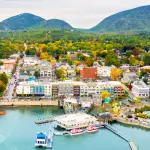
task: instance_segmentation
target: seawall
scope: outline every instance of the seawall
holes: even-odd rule
[[[18,100],[8,101],[2,100],[4,101],[0,101],[0,106],[58,106],[58,100],[52,101],[54,100],[39,100],[41,101],[33,100]]]
[[[117,122],[128,125],[136,126],[147,129],[150,129],[150,125],[143,124],[142,122],[138,122],[138,123],[127,121],[119,119],[116,119]]]

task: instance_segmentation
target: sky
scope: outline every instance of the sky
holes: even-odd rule
[[[0,21],[1,21],[9,17],[17,15],[21,13],[31,13],[37,15],[46,19],[55,19],[53,18],[64,20],[76,28],[90,28],[94,26],[107,17],[118,12],[137,7],[146,5],[150,5],[150,0],[0,0]]]

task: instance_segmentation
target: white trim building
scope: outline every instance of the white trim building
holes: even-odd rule
[[[148,86],[142,81],[135,81],[134,83],[133,81],[132,87],[132,91],[134,95],[138,97],[138,96],[142,98],[148,98],[149,96],[149,92],[150,90]]]

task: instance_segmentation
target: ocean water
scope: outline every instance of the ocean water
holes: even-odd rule
[[[0,150],[36,150],[36,148],[34,148],[34,144],[37,132],[47,132],[49,127],[49,124],[40,125],[36,125],[34,122],[40,119],[46,118],[51,116],[55,116],[63,113],[63,110],[59,109],[56,107],[49,107],[45,108],[21,108],[7,109],[7,114],[4,116],[0,116]],[[82,135],[76,136],[54,136],[53,150],[130,150],[130,148],[128,144],[122,139],[106,129],[100,129],[97,133],[93,133],[91,134],[87,133]],[[138,128],[125,126],[118,124],[113,124],[113,127],[124,133],[135,141],[136,144],[139,148],[139,150],[149,150],[150,148],[149,142],[150,138],[150,131],[148,131]]]

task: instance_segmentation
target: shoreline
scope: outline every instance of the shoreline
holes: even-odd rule
[[[53,101],[55,100],[39,100],[41,101],[33,100],[12,100],[14,101],[2,100],[4,101],[0,101],[0,106],[4,107],[11,106],[15,106],[19,107],[26,106],[32,107],[33,106],[59,106],[59,104],[58,100]]]
[[[116,119],[116,123],[117,121],[118,123],[131,126],[138,127],[150,130],[150,124],[149,126],[147,125],[142,124],[141,122],[137,123],[132,122],[118,119]]]

